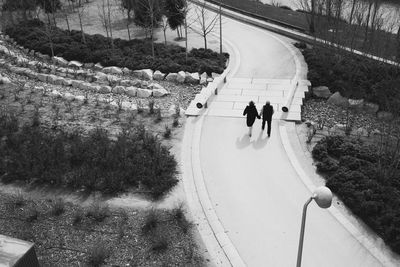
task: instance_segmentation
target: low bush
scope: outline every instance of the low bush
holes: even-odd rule
[[[311,82],[313,86],[328,86],[332,92],[339,91],[343,96],[355,99],[362,98],[369,102],[375,103],[379,105],[380,109],[400,114],[400,67],[394,66],[364,57],[348,53],[337,53],[337,50],[319,47],[307,48],[302,45],[298,44],[297,47],[301,48],[309,69],[308,78]]]
[[[176,172],[177,164],[174,158],[157,137],[149,133],[143,128],[138,127],[128,132],[123,132],[114,140],[110,140],[106,131],[101,129],[95,129],[87,136],[83,136],[79,133],[54,132],[40,127],[32,127],[26,126],[17,131],[13,120],[8,116],[0,116],[0,125],[6,125],[0,129],[0,174],[3,182],[10,182],[21,181],[35,185],[46,184],[53,186],[64,186],[75,190],[85,188],[88,192],[99,191],[106,194],[113,194],[124,191],[130,188],[142,188],[155,198],[162,196],[177,184]]]
[[[340,136],[328,136],[319,141],[312,152],[314,159],[318,161],[317,166],[318,171],[324,175],[327,181],[326,184],[347,206],[379,235],[383,238],[383,239],[395,252],[400,253],[400,243],[398,239],[393,238],[392,234],[396,232],[400,232],[400,227],[398,223],[400,212],[400,183],[397,181],[400,176],[400,169],[396,163],[399,162],[396,152],[390,149],[382,151],[372,145],[368,145],[357,139],[348,138]]]
[[[93,35],[85,34],[86,43],[81,43],[81,31],[69,31],[53,27],[52,32],[53,49],[55,55],[63,57],[68,60],[78,60],[85,63],[89,62],[100,63],[104,66],[113,66],[126,67],[133,70],[149,68],[155,70],[159,70],[166,73],[175,72],[182,70],[190,72],[207,72],[210,76],[212,72],[218,73],[222,73],[229,55],[225,52],[221,61],[219,54],[211,50],[199,49],[193,49],[189,52],[186,61],[185,48],[174,45],[165,45],[161,43],[155,43],[155,57],[153,60],[151,48],[150,40],[141,40],[137,39],[131,40],[114,39],[114,49],[110,48],[110,43],[108,38],[98,34]],[[32,50],[38,51],[44,54],[51,55],[51,50],[43,23],[37,20],[31,20],[8,28],[4,31],[15,40],[18,44],[23,46]]]
[[[88,257],[88,262],[89,266],[98,267],[98,266],[102,266],[110,255],[110,250],[107,245],[106,242],[102,241],[98,241],[93,244],[93,246],[87,251]]]

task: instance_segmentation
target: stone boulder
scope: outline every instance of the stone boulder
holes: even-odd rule
[[[351,108],[357,110],[362,110],[364,107],[364,99],[349,99],[349,108]]]
[[[379,109],[379,105],[377,104],[366,102],[365,103],[363,108],[365,112],[371,114],[375,114],[377,113]]]
[[[57,76],[55,76],[55,78],[53,80],[53,84],[56,85],[64,85],[65,83],[65,79],[61,77]]]
[[[112,88],[112,92],[116,94],[124,94],[125,92],[125,87],[123,86],[116,86]]]
[[[394,116],[393,115],[391,112],[382,111],[378,111],[380,112],[377,112],[377,117],[379,120],[383,120],[387,121],[392,120]]]
[[[146,86],[148,89],[164,89],[160,84],[156,83],[151,83]]]
[[[111,75],[107,75],[107,79],[110,85],[115,85],[120,83],[121,79],[122,78],[117,77],[119,76]]]
[[[208,77],[206,81],[209,82],[213,82],[214,80],[214,78],[210,77],[209,78]]]
[[[150,69],[143,69],[142,71],[141,69],[142,75],[141,77],[144,79],[149,80],[153,80],[153,71]]]
[[[332,95],[331,95],[327,101],[328,104],[331,104],[339,106],[346,108],[350,105],[349,104],[348,99],[342,96],[341,96],[340,92],[336,92]]]
[[[176,81],[179,83],[184,83],[186,78],[186,73],[183,71],[179,71],[177,74]]]
[[[212,78],[214,79],[220,76],[220,74],[212,72],[211,75]]]
[[[204,72],[200,75],[200,79],[199,83],[202,85],[206,84],[207,82],[207,80],[208,76],[206,72]]]
[[[129,80],[121,80],[120,83],[121,87],[122,86],[128,87],[132,85],[131,81]]]
[[[76,88],[80,88],[80,85],[85,82],[78,80],[72,80],[71,83],[72,87]]]
[[[83,67],[88,68],[93,68],[94,67],[94,63],[85,63],[84,62]]]
[[[94,77],[93,76],[95,82],[99,83],[108,84],[109,82],[107,77],[108,77],[107,75],[101,72],[97,72]]]
[[[156,70],[158,71],[155,71],[153,75],[153,79],[159,81],[163,80],[165,76],[165,74],[160,71]]]
[[[76,68],[80,68],[84,65],[80,62],[78,61],[70,61],[68,64],[69,67]]]
[[[137,97],[143,98],[147,98],[151,96],[152,94],[152,90],[138,88],[137,91]]]
[[[165,79],[168,81],[173,82],[175,82],[177,79],[178,74],[176,73],[169,73],[166,77]]]
[[[79,96],[75,96],[75,98],[77,101],[84,102],[85,100],[85,96],[81,95],[77,95]]]
[[[125,67],[122,69],[122,71],[124,75],[128,75],[132,73],[132,70],[129,69]]]
[[[137,95],[137,87],[129,86],[131,87],[126,87],[125,94],[129,96],[134,97]]]
[[[47,76],[47,82],[51,84],[55,84],[55,81],[58,80],[59,77],[55,75],[51,74]]]
[[[71,102],[75,100],[75,96],[70,93],[66,92],[68,93],[66,93],[62,96],[64,100],[65,99],[67,101]]]
[[[122,69],[118,67],[112,66],[108,67],[103,68],[102,72],[103,71],[105,73],[115,74],[122,75],[123,73]]]
[[[91,84],[86,82],[82,82],[81,84],[80,82],[79,89],[86,91],[90,91],[91,89],[92,84],[91,86]]]
[[[103,69],[103,67],[100,63],[96,63],[93,68],[94,68],[94,69],[99,71]]]
[[[169,93],[166,89],[162,88],[163,89],[154,89],[153,92],[153,96],[156,97],[162,97],[169,94]]]
[[[316,87],[313,87],[312,90],[313,95],[316,97],[327,99],[332,95],[332,94],[328,87],[326,86],[320,86]]]
[[[112,89],[110,86],[106,85],[101,85],[99,90],[98,92],[102,94],[106,94],[111,93]]]
[[[54,58],[53,56],[53,60],[55,64],[65,67],[69,65],[67,64],[70,63],[66,60],[64,58],[55,56]]]
[[[47,82],[47,79],[48,75],[46,74],[39,73],[38,72],[37,77],[38,80],[43,82]]]
[[[198,84],[200,80],[200,78],[199,73],[195,72],[193,73],[190,74],[191,79],[195,82],[194,83]]]
[[[130,82],[131,86],[140,87],[141,87],[142,82],[138,79],[132,79],[134,80],[130,80]]]
[[[62,81],[64,86],[72,86],[72,80],[68,79],[63,79]]]
[[[55,90],[52,90],[51,94],[50,92],[50,96],[57,98],[61,97],[62,95],[59,91]]]

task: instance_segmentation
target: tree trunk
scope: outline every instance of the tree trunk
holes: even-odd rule
[[[352,23],[353,18],[354,14],[355,6],[357,0],[353,0],[350,14],[349,21],[350,26]]]
[[[111,18],[111,7],[109,1],[110,0],[107,0],[107,8],[108,24],[110,35],[111,48],[114,49],[114,45],[112,31],[112,27],[111,23],[112,25]]]
[[[364,37],[363,46],[364,48],[366,44],[368,39],[369,24],[370,20],[371,11],[373,2],[369,2],[367,17],[365,28],[365,32]]]
[[[70,32],[70,27],[69,22],[68,15],[69,14],[65,13],[65,17],[67,25],[68,32]]]
[[[83,43],[86,44],[86,41],[83,29],[82,19],[80,10],[78,10],[78,16],[81,30],[82,40]]]
[[[315,32],[315,0],[311,0],[311,18],[309,28],[311,34],[314,34]]]

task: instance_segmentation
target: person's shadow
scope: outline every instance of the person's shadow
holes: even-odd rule
[[[262,149],[268,142],[269,136],[268,138],[266,133],[264,134],[264,131],[260,131],[260,132],[257,139],[252,142],[254,149]],[[264,135],[264,137],[262,136]]]
[[[245,134],[241,137],[242,138],[237,137],[236,142],[236,146],[238,149],[242,149],[250,145],[250,138],[247,133]]]

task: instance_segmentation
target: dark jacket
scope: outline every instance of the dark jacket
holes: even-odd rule
[[[262,115],[263,122],[264,121],[270,121],[272,120],[272,116],[274,112],[273,108],[274,107],[268,104],[266,105],[264,105],[261,112],[260,111],[260,115]]]
[[[260,115],[259,117],[258,112],[255,106],[246,106],[245,111],[244,109],[243,115],[247,115],[247,119],[246,122],[248,127],[251,127],[254,123],[256,116],[259,120],[260,119]]]

